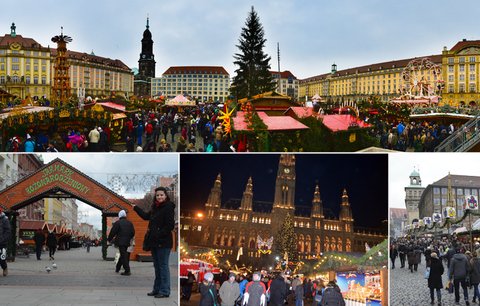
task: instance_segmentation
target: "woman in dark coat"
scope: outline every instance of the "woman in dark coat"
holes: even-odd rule
[[[433,252],[432,251],[431,255],[430,266],[430,274],[428,280],[428,287],[430,288],[431,304],[434,304],[434,290],[436,290],[437,294],[438,305],[441,306],[441,290],[443,287],[442,280],[442,276],[444,272],[444,268],[442,262],[438,257],[437,253]]]
[[[56,236],[53,232],[49,232],[46,243],[49,249],[49,254],[50,260],[54,260],[54,256],[57,246],[57,240]]]
[[[472,269],[470,273],[470,283],[473,285],[474,289],[473,303],[476,303],[477,297],[480,301],[480,293],[478,287],[478,286],[480,282],[480,259],[477,252],[473,252],[473,257],[470,262],[471,268]]]
[[[411,244],[408,248],[407,255],[408,266],[409,270],[413,273],[413,268],[416,261],[416,257],[414,249],[412,245]]]
[[[174,225],[174,212],[175,204],[172,203],[167,193],[167,189],[163,187],[159,187],[155,189],[155,198],[148,212],[146,212],[139,207],[134,205],[133,207],[136,213],[143,219],[149,221],[147,232],[144,243],[144,247],[151,250],[155,271],[155,279],[152,292],[147,294],[156,298],[165,298],[170,296],[170,283],[169,256],[173,245]]]

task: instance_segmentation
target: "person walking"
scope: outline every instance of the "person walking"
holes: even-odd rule
[[[107,240],[110,242],[114,241],[115,246],[119,247],[120,257],[117,263],[115,272],[118,273],[123,265],[124,271],[120,274],[128,277],[131,273],[129,262],[129,254],[127,249],[130,245],[130,243],[135,234],[135,230],[133,225],[131,221],[127,220],[127,215],[125,210],[121,210],[118,214],[119,220],[114,223],[110,232]]]
[[[155,279],[152,291],[146,295],[158,298],[166,298],[170,296],[170,284],[169,257],[171,249],[173,245],[173,231],[175,223],[174,214],[175,204],[171,202],[165,187],[159,187],[155,189],[155,198],[148,212],[135,205],[133,207],[136,213],[143,219],[149,221],[147,232],[144,243],[144,248],[151,250],[155,271]]]
[[[217,290],[214,282],[213,281],[213,274],[209,272],[205,273],[204,278],[202,282],[199,286],[199,291],[201,295],[199,306],[218,306],[217,299]]]
[[[478,286],[479,286],[480,280],[480,261],[479,254],[480,250],[478,248],[477,250],[473,252],[473,257],[470,262],[471,269],[470,278],[470,282],[474,289],[474,293],[472,301],[474,303],[476,303],[477,299],[480,301],[480,294]]]
[[[98,150],[98,143],[100,138],[100,134],[96,125],[89,133],[88,135],[89,141],[89,148],[91,152],[97,152]]]
[[[395,262],[397,255],[398,257],[398,252],[397,248],[395,244],[392,244],[390,248],[390,255],[391,265],[392,263],[391,269],[395,269]]]
[[[271,283],[270,288],[270,300],[269,305],[272,306],[281,306],[285,305],[285,301],[287,296],[287,287],[284,276],[284,275],[283,271],[282,273],[278,274],[275,278]]]
[[[11,233],[11,232],[10,222],[0,206],[0,265],[3,271],[3,275],[5,278],[8,274],[8,268],[6,259],[7,257],[7,246],[10,239]]]
[[[334,281],[330,281],[327,285],[323,294],[321,305],[324,306],[344,306],[346,305],[342,295],[340,291],[337,289],[337,285]]]
[[[430,290],[431,304],[434,305],[434,291],[436,291],[438,306],[441,306],[441,290],[443,287],[442,280],[442,276],[444,272],[444,268],[442,262],[438,257],[437,252],[431,252],[430,255],[430,273],[428,279],[428,286]]]
[[[36,253],[37,260],[41,260],[41,255],[43,246],[45,242],[45,238],[44,234],[41,230],[37,230],[35,233],[34,238]]]
[[[239,285],[235,280],[236,276],[234,273],[230,273],[229,276],[228,280],[224,281],[221,287],[220,286],[219,294],[222,306],[234,306],[237,299],[240,295],[240,292]]]
[[[466,279],[469,272],[469,264],[466,256],[462,253],[460,247],[455,250],[456,254],[452,258],[450,263],[449,272],[449,280],[453,281],[455,294],[455,303],[459,306],[460,296],[459,287],[461,284],[463,291],[464,299],[467,306],[469,305],[468,295],[468,291],[466,283]]]
[[[57,245],[57,240],[56,235],[52,232],[54,231],[49,231],[49,233],[47,236],[46,245],[48,246],[49,250],[49,258],[50,260],[54,260],[54,255],[56,251]]]

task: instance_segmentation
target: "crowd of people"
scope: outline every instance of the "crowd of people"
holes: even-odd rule
[[[456,305],[460,305],[460,287],[462,288],[463,298],[466,305],[470,305],[469,295],[472,297],[471,303],[480,303],[480,294],[478,288],[480,281],[480,243],[476,243],[472,246],[468,243],[463,242],[455,236],[445,236],[441,238],[426,237],[422,238],[406,238],[392,239],[390,247],[390,252],[391,268],[395,270],[395,264],[398,256],[400,263],[400,268],[405,268],[409,269],[411,273],[416,273],[423,257],[426,268],[426,274],[423,276],[428,280],[427,285],[430,291],[431,305],[435,304],[435,295],[436,295],[438,306],[442,305],[442,297],[441,290],[445,288],[449,290],[450,294],[454,292]],[[442,280],[447,279],[446,283]]]
[[[282,272],[275,275],[262,275],[261,271],[247,275],[231,273],[223,273],[214,277],[213,273],[207,272],[198,283],[198,290],[200,294],[200,306],[213,306],[217,305],[228,306],[246,305],[249,306],[279,306],[290,305],[301,306],[305,305],[320,306],[329,305],[344,306],[345,302],[338,286],[335,281],[331,281],[326,284],[321,279],[317,280],[313,280],[299,276],[291,277]],[[181,280],[181,286],[182,290],[181,297],[182,300],[190,300],[193,285],[195,281],[195,276],[189,271],[188,277]]]
[[[440,124],[433,122],[416,122],[414,121],[405,123],[401,121],[394,123],[377,121],[371,132],[378,140],[382,148],[399,151],[422,152],[434,152],[435,148],[445,140],[448,136],[461,127],[461,125],[452,123],[448,125]]]

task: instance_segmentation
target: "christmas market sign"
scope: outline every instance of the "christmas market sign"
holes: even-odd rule
[[[69,186],[77,190],[81,193],[87,194],[90,190],[88,187],[72,178],[73,171],[62,165],[54,164],[42,170],[42,178],[28,186],[25,190],[27,194],[31,194],[37,191],[44,186],[54,182],[60,182]]]

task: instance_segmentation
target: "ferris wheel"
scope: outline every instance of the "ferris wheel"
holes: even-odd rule
[[[423,58],[411,60],[401,73],[402,82],[401,91],[402,95],[408,98],[424,98],[436,96],[439,96],[444,87],[444,83],[442,76],[441,66],[432,62],[429,58]]]

